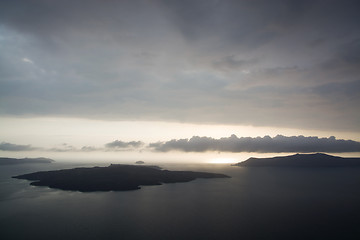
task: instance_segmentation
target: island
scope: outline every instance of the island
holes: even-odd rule
[[[36,186],[46,186],[57,189],[83,192],[104,191],[123,191],[140,189],[140,186],[155,185],[160,185],[163,183],[171,183],[188,182],[200,178],[229,178],[229,176],[223,174],[202,172],[182,171],[174,171],[164,170],[158,167],[150,166],[127,165],[117,164],[111,164],[110,166],[106,167],[79,168],[48,171],[44,171],[16,176],[12,178],[23,179],[33,181],[29,184]]]
[[[0,157],[0,165],[6,165],[19,164],[36,163],[50,163],[54,162],[54,160],[47,158],[40,157],[38,158],[19,158],[21,159],[16,158],[12,158]]]
[[[269,158],[256,158],[252,157],[242,162],[233,165],[233,166],[254,167],[360,167],[360,158],[346,158],[335,156],[330,155],[322,153],[315,153],[313,154],[298,154],[286,156],[281,156]]]

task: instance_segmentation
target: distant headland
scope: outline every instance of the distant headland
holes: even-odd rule
[[[282,156],[270,158],[250,158],[245,161],[235,164],[232,166],[255,167],[360,167],[360,158],[346,158],[335,156],[330,155],[322,153],[317,153],[313,154],[298,154],[287,156]]]
[[[52,171],[45,171],[15,176],[12,178],[31,180],[31,185],[38,186],[46,186],[57,189],[66,190],[86,192],[101,191],[123,191],[140,189],[140,186],[149,185],[160,185],[163,183],[171,183],[188,182],[200,178],[229,178],[229,176],[222,174],[202,172],[182,171],[175,171],[163,170],[157,167],[151,166],[125,165],[117,164],[113,164],[107,167],[78,168]]]
[[[20,158],[22,159],[14,158],[10,158],[0,157],[0,165],[6,165],[19,164],[36,163],[50,163],[55,162],[54,160],[47,158],[39,157],[41,158]]]

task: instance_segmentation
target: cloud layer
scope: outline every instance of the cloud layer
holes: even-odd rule
[[[38,149],[33,147],[30,145],[22,145],[14,144],[6,142],[1,142],[0,145],[0,151],[29,151],[38,150]]]
[[[234,134],[229,137],[225,137],[218,139],[207,137],[194,136],[189,139],[175,139],[164,142],[157,142],[146,144],[141,141],[125,141],[117,140],[104,144],[104,147],[84,146],[80,148],[64,143],[56,147],[50,148],[33,147],[30,145],[21,145],[5,142],[0,143],[0,151],[38,151],[61,152],[77,152],[110,151],[148,151],[146,150],[161,152],[179,151],[184,152],[205,152],[209,151],[224,152],[246,152],[269,153],[295,152],[299,153],[322,152],[332,153],[351,152],[360,152],[360,142],[349,140],[337,139],[334,137],[325,138],[298,136],[286,136],[278,135],[274,137],[269,136],[252,138],[253,137],[238,137]]]
[[[5,142],[0,142],[0,151],[37,151],[60,152],[83,152],[106,151],[132,151],[141,149],[144,147],[145,143],[141,141],[131,141],[127,142],[125,141],[115,140],[115,141],[107,143],[102,147],[87,146],[83,146],[79,148],[66,143],[63,143],[54,147],[49,148],[39,147],[33,147],[30,145],[21,145]]]
[[[126,119],[192,122],[197,123],[238,124],[315,129],[360,131],[360,113],[357,109],[360,104],[360,27],[359,2],[350,0],[308,1],[274,0],[236,1],[232,0],[216,1],[201,0],[107,1],[93,0],[73,1],[14,0],[0,2],[0,115],[31,116],[59,116],[122,120]]]
[[[140,141],[136,141],[124,142],[119,140],[115,140],[115,141],[105,144],[105,147],[108,149],[119,149],[138,148],[144,145],[144,143]]]
[[[181,139],[155,143],[150,144],[149,147],[154,149],[155,151],[164,152],[174,151],[191,152],[204,152],[208,151],[231,152],[247,152],[270,153],[295,152],[301,153],[320,152],[334,153],[347,152],[360,152],[360,142],[349,140],[339,140],[334,137],[324,138],[313,137],[295,136],[289,137],[278,135],[272,138],[268,136],[255,138],[247,137],[238,138],[235,134],[227,138],[216,139],[208,137],[201,137],[195,136],[189,139]]]

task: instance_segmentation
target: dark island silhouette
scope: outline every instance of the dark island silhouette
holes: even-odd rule
[[[360,158],[346,158],[320,153],[313,154],[298,154],[287,156],[282,156],[270,158],[250,158],[245,161],[234,164],[234,166],[253,167],[360,167]]]
[[[47,158],[39,157],[41,158],[22,158],[20,159],[16,158],[12,158],[0,157],[0,165],[6,165],[19,164],[36,163],[50,163],[54,162],[54,160]]]
[[[123,191],[140,189],[140,185],[160,185],[163,183],[169,183],[188,182],[200,178],[229,178],[229,176],[222,174],[202,172],[182,171],[175,171],[163,170],[159,167],[149,166],[125,165],[117,164],[111,164],[110,166],[106,167],[79,168],[51,171],[45,171],[15,176],[12,178],[31,180],[31,185],[38,186],[46,186],[58,189],[84,192],[103,191]]]

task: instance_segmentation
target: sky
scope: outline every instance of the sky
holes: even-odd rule
[[[301,1],[283,0],[248,0],[238,1],[194,0],[190,1],[160,0],[103,1],[97,0],[78,1],[28,0],[0,0],[0,154],[10,156],[80,154],[84,157],[111,155],[115,157],[135,155],[140,158],[146,153],[156,153],[155,157],[179,153],[252,153],[256,154],[298,152],[360,153],[360,128],[360,5],[358,1],[342,0],[305,0]]]

